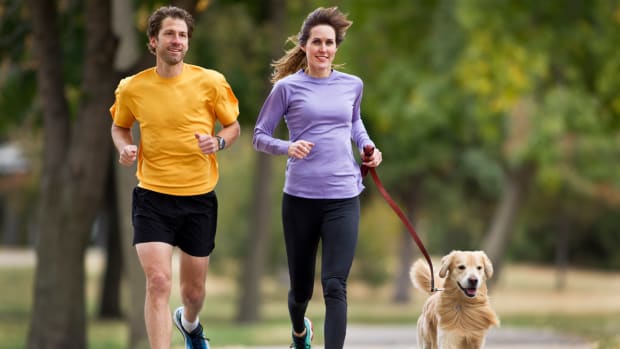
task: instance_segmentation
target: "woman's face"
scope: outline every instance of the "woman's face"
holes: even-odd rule
[[[301,47],[306,54],[308,66],[308,75],[316,77],[325,77],[329,76],[334,58],[337,51],[335,30],[329,25],[322,24],[313,27],[310,31],[309,37],[305,45]]]

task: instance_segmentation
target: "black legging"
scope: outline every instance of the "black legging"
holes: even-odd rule
[[[319,241],[322,243],[321,279],[325,304],[325,320],[324,327],[325,349],[342,349],[346,335],[347,313],[346,283],[351,268],[357,243],[360,212],[359,197],[344,199],[307,199],[284,194],[282,204],[282,217],[290,280],[290,287],[288,299],[289,312],[294,331],[299,333],[304,331],[304,316],[313,291],[316,257]]]

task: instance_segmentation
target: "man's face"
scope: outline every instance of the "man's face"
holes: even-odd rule
[[[189,38],[187,24],[183,19],[167,17],[162,22],[161,28],[157,36],[150,38],[150,44],[155,50],[157,58],[169,65],[175,65],[182,62],[189,47]]]

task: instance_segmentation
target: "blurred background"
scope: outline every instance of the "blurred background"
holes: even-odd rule
[[[286,38],[297,33],[306,15],[318,6],[338,6],[354,22],[337,53],[340,70],[359,76],[365,83],[362,113],[367,129],[385,158],[377,173],[417,229],[431,254],[437,259],[455,249],[485,250],[497,269],[490,290],[504,326],[548,327],[588,337],[602,348],[617,348],[620,342],[620,160],[620,0],[390,0],[331,0],[215,0],[156,1],[152,0],[0,0],[0,284],[0,348],[145,348],[143,320],[144,279],[131,246],[130,193],[135,183],[135,169],[119,168],[111,141],[109,111],[118,80],[154,65],[154,57],[146,49],[145,25],[148,15],[161,5],[174,4],[188,9],[197,19],[186,62],[217,70],[227,77],[240,102],[242,137],[232,148],[219,155],[221,179],[216,190],[220,201],[217,247],[212,257],[204,318],[212,320],[224,343],[261,344],[288,340],[286,301],[287,276],[280,219],[280,205],[285,159],[257,153],[251,147],[252,130],[262,103],[270,90],[270,62],[284,54]],[[368,178],[362,198],[362,221],[358,249],[351,280],[351,322],[365,323],[415,323],[425,296],[413,292],[408,276],[409,266],[420,255],[408,233]],[[321,317],[321,290],[317,289],[312,310]]]

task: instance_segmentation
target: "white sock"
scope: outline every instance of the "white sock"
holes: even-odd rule
[[[181,317],[182,323],[182,327],[189,333],[190,333],[195,329],[197,328],[199,324],[199,320],[198,317],[196,318],[194,322],[190,322],[187,320],[186,319],[184,315],[182,316]]]

